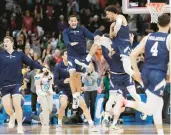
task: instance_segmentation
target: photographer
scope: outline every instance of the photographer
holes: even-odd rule
[[[53,76],[51,72],[49,71],[44,73],[40,73],[39,70],[34,78],[35,79],[36,93],[38,97],[38,102],[40,103],[42,110],[42,111],[39,116],[40,118],[40,119],[42,126],[42,130],[47,131],[48,133],[49,129],[49,114],[51,113],[53,104],[53,91],[52,87],[53,83]]]
[[[85,95],[85,101],[88,108],[90,107],[90,111],[92,119],[93,121],[94,119],[95,107],[95,103],[96,99],[98,86],[97,82],[98,80],[98,73],[94,70],[94,66],[93,62],[90,63],[90,67],[89,71],[88,71],[83,75],[82,80],[82,81],[84,85],[85,92],[84,97]]]

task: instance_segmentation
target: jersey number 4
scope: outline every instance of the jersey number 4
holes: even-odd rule
[[[158,54],[158,42],[155,42],[153,46],[152,46],[150,51],[152,54],[152,56],[157,56]]]

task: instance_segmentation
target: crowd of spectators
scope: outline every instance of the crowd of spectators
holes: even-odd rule
[[[89,29],[92,33],[96,32],[105,33],[109,31],[110,23],[106,20],[104,10],[106,6],[111,5],[115,5],[117,8],[119,13],[122,14],[121,6],[121,0],[1,0],[0,3],[0,50],[2,50],[3,44],[3,38],[8,35],[13,37],[15,41],[15,49],[19,51],[23,51],[27,56],[41,64],[45,64],[49,66],[50,70],[53,72],[55,65],[62,61],[61,53],[66,47],[63,41],[62,34],[61,34],[64,29],[68,27],[67,17],[72,14],[77,16],[79,20],[79,24],[84,26]],[[101,47],[96,52],[93,58],[93,71],[97,78],[94,78],[97,83],[90,91],[89,81],[84,78],[82,79],[84,86],[85,96],[93,93],[94,98],[98,93],[106,93],[105,99],[108,99],[109,95],[109,86],[108,69],[109,67],[103,57]],[[134,48],[140,41],[143,37],[145,35],[152,31],[156,31],[157,29],[156,25],[150,25],[150,15],[144,15],[125,15],[127,19],[130,28],[130,32],[135,34],[134,41],[132,47]],[[23,69],[23,74],[27,81],[22,81],[28,83],[23,83],[24,94],[32,94],[32,107],[33,111],[36,111],[36,96],[35,92],[34,79],[35,71],[29,68],[24,66]],[[87,40],[87,52],[89,51],[94,41]],[[140,68],[142,66],[143,60],[143,55],[141,55],[138,60]],[[145,4],[145,0],[141,0],[141,5]],[[90,108],[93,110],[94,106],[90,104]],[[89,101],[86,101],[86,102],[89,107]],[[92,99],[93,103],[94,104],[94,99]]]

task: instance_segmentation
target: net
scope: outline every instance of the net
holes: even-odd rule
[[[162,15],[165,9],[166,5],[166,3],[147,3],[146,6],[148,9],[151,15],[151,23],[157,23],[158,21],[158,17]]]

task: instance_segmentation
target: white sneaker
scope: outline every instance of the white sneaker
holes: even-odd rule
[[[10,117],[9,121],[8,126],[11,130],[12,127],[13,129],[15,125],[15,118],[16,120],[15,113]]]
[[[142,120],[146,120],[147,116],[146,114],[142,113],[141,113],[140,117]]]
[[[24,134],[23,126],[18,126],[17,129],[18,134]]]
[[[121,133],[125,132],[124,131],[122,127],[115,125],[111,125],[110,130],[110,132]]]
[[[73,109],[77,109],[79,106],[79,98],[77,97],[73,97],[73,101],[72,106]]]
[[[62,124],[58,124],[56,127],[56,132],[62,132]]]
[[[42,130],[49,130],[49,125],[45,126],[46,125],[42,125]]]
[[[97,128],[93,125],[92,124],[89,128],[89,132],[98,132]]]
[[[75,63],[80,66],[86,68],[90,67],[84,63],[79,61],[80,60],[75,59]]]

